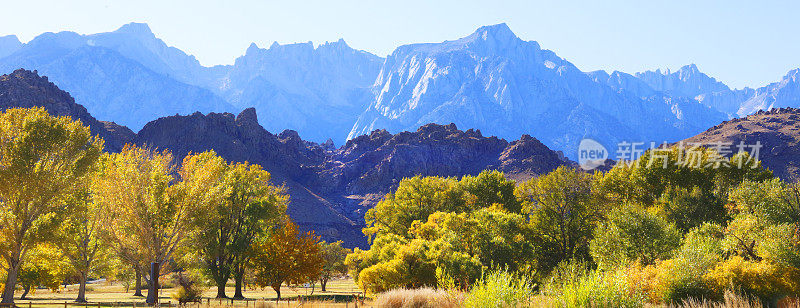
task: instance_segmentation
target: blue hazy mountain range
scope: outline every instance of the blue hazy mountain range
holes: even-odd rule
[[[321,142],[331,139],[338,144],[376,129],[386,129],[391,132],[412,131],[427,123],[456,123],[458,127],[479,129],[485,134],[513,140],[524,134],[532,135],[548,146],[574,158],[580,139],[594,138],[613,150],[620,141],[675,141],[690,137],[728,118],[745,116],[759,110],[780,107],[800,107],[800,70],[792,70],[779,81],[757,89],[733,89],[701,72],[695,65],[687,65],[674,72],[657,70],[632,74],[600,71],[584,72],[550,50],[542,49],[537,42],[521,40],[504,24],[482,27],[466,37],[451,41],[400,46],[385,59],[350,47],[342,40],[315,46],[312,42],[282,45],[275,43],[266,49],[253,44],[231,65],[205,67],[193,57],[157,38],[146,24],[130,23],[113,32],[83,35],[72,32],[44,33],[24,45],[14,36],[0,37],[0,72],[10,72],[18,68],[37,70],[69,93],[96,118],[124,125],[136,131],[158,117],[196,112],[238,112],[249,107],[256,107],[260,124],[269,131],[295,130],[306,140]]]

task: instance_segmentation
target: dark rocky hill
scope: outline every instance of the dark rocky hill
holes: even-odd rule
[[[519,140],[510,142],[496,137],[485,137],[477,130],[460,131],[454,124],[445,125],[431,124],[420,127],[416,132],[404,132],[393,135],[384,130],[377,130],[349,141],[338,150],[328,143],[322,145],[302,140],[296,131],[287,130],[277,135],[268,132],[258,123],[255,108],[246,109],[236,116],[229,113],[178,115],[160,118],[148,123],[137,134],[123,126],[97,120],[71,98],[69,93],[60,90],[45,77],[39,77],[35,71],[17,70],[13,74],[0,76],[0,108],[44,106],[51,114],[79,119],[91,128],[92,132],[106,139],[107,151],[118,151],[127,143],[171,150],[178,160],[191,153],[213,150],[229,161],[249,162],[261,165],[272,174],[274,183],[285,186],[291,196],[288,213],[303,229],[312,229],[328,240],[343,239],[349,247],[367,245],[361,232],[364,212],[375,204],[404,178],[417,175],[430,176],[454,176],[473,175],[487,169],[499,170],[516,179],[525,179],[535,175],[548,172],[562,165],[575,165],[559,153],[551,150],[535,138],[524,134]]]
[[[361,221],[366,210],[372,206],[385,194],[396,188],[400,180],[417,175],[428,176],[452,176],[475,175],[486,169],[505,171],[511,178],[526,179],[534,175],[548,172],[562,165],[571,164],[561,154],[551,150],[534,138],[524,134],[520,140],[511,142],[495,137],[484,137],[479,130],[460,131],[453,123],[448,125],[426,124],[414,132],[404,132],[393,135],[384,130],[377,130],[348,141],[345,145],[329,155],[315,176],[306,184],[343,207],[342,211],[355,221]]]
[[[0,76],[0,111],[10,108],[19,107],[24,108],[43,107],[53,116],[67,116],[80,121],[91,129],[92,133],[98,135],[104,139],[106,149],[110,151],[119,151],[128,142],[132,141],[135,135],[131,130],[123,126],[119,126],[112,122],[103,122],[96,119],[81,105],[76,103],[69,93],[61,90],[45,77],[40,77],[37,72],[20,69],[10,74]]]
[[[739,151],[735,146],[743,141],[745,145],[752,145],[759,141],[762,146],[759,151],[759,158],[764,166],[773,171],[775,175],[785,180],[794,181],[800,180],[800,109],[792,108],[780,108],[767,111],[760,111],[752,115],[727,121],[715,126],[700,134],[683,141],[708,145],[721,142],[734,143],[733,152]]]

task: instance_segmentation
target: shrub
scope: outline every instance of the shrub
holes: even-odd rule
[[[377,307],[397,308],[416,307],[441,307],[445,308],[452,307],[461,307],[463,299],[455,293],[444,291],[446,290],[437,290],[430,288],[420,288],[418,289],[395,289],[379,294],[373,303]]]
[[[647,291],[651,301],[657,303],[676,303],[691,298],[702,298],[714,300],[720,299],[722,293],[717,293],[716,291],[703,276],[707,270],[699,263],[693,263],[697,260],[678,258],[657,263],[659,264],[648,266],[644,270],[650,280],[641,283]]]
[[[483,275],[473,286],[469,293],[468,293],[464,302],[464,307],[512,307],[521,306],[528,302],[533,293],[532,292],[534,285],[530,277],[523,275],[516,275],[506,270],[496,270]]]
[[[183,304],[191,302],[199,302],[201,299],[203,291],[196,284],[193,280],[187,276],[180,273],[178,276],[178,289],[173,293],[172,297],[180,303],[178,304]]]
[[[559,264],[550,276],[549,283],[544,289],[543,294],[555,298],[555,306],[564,307],[643,307],[646,300],[644,292],[634,284],[629,284],[628,272],[622,269],[607,271],[589,270],[584,262],[571,262]]]
[[[800,294],[800,274],[796,269],[784,267],[778,265],[767,261],[748,261],[738,256],[734,256],[720,263],[706,275],[706,279],[713,282],[714,287],[718,290],[729,288],[738,290],[747,295],[755,296],[764,301],[777,300],[779,296],[788,295],[796,295]]]

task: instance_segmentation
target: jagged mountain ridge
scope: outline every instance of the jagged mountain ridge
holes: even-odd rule
[[[54,79],[60,87],[70,92],[96,116],[112,120],[138,130],[150,119],[175,114],[189,114],[195,111],[208,112],[237,112],[248,107],[257,107],[263,124],[273,130],[294,129],[318,143],[331,138],[342,144],[356,117],[370,101],[369,89],[383,60],[377,56],[350,48],[343,40],[324,44],[316,48],[310,43],[282,45],[275,43],[268,49],[261,49],[253,44],[233,65],[204,67],[194,57],[166,44],[155,36],[147,24],[129,23],[112,32],[82,35],[73,32],[45,33],[24,44],[14,45],[15,37],[0,41],[0,71],[9,71],[21,67],[38,70]],[[97,89],[114,89],[97,93]]]
[[[392,131],[402,131],[428,123],[455,123],[461,126],[479,128],[490,134],[512,139],[526,133],[534,135],[550,147],[564,151],[568,157],[576,157],[578,143],[585,137],[594,138],[610,148],[623,140],[675,140],[685,138],[725,119],[724,115],[692,100],[661,95],[643,98],[636,94],[618,90],[598,81],[551,51],[543,49],[534,41],[525,41],[519,38],[504,24],[480,27],[476,32],[462,39],[440,43],[416,44],[401,46],[388,56],[374,86],[376,100],[359,118],[350,134],[351,138],[382,127]]]
[[[369,89],[383,61],[380,57],[350,48],[344,40],[319,45],[316,49],[311,42],[283,45],[275,43],[265,50],[252,43],[243,56],[236,59],[235,64],[209,87],[233,105],[241,108],[254,107],[259,111],[259,118],[266,129],[276,131],[291,129],[299,132],[309,140],[321,142],[330,138],[339,144],[343,143],[357,116],[371,101]]]
[[[551,150],[535,138],[525,135],[519,140],[510,142],[496,137],[485,137],[477,130],[460,131],[455,125],[426,125],[413,132],[405,132],[393,135],[382,129],[349,141],[338,149],[301,139],[297,131],[285,130],[276,136],[259,125],[256,109],[247,108],[236,116],[230,113],[216,113],[167,116],[149,122],[137,133],[116,124],[98,121],[64,91],[44,77],[39,77],[36,72],[18,70],[11,74],[0,76],[0,108],[42,106],[52,114],[78,119],[91,128],[92,132],[106,139],[107,151],[116,152],[127,142],[159,149],[169,149],[179,162],[187,153],[213,150],[229,161],[258,163],[272,174],[274,183],[285,185],[291,197],[288,213],[302,228],[315,230],[327,240],[344,240],[350,246],[366,245],[366,240],[360,230],[363,226],[363,213],[397,185],[402,178],[418,175],[461,176],[468,174],[476,174],[485,169],[501,170],[516,178],[523,179],[550,171],[562,165],[575,165],[560,154]]]
[[[85,35],[70,32],[46,33],[23,45],[15,36],[0,37],[0,70],[9,71],[22,67],[40,70],[69,92],[95,116],[117,122],[138,130],[150,119],[169,115],[228,111],[235,113],[248,107],[256,107],[263,126],[272,131],[293,129],[310,141],[321,142],[331,139],[338,145],[350,136],[367,133],[374,129],[388,129],[392,132],[411,130],[431,122],[443,124],[453,122],[462,127],[479,128],[492,135],[514,140],[523,134],[533,135],[552,147],[574,157],[576,144],[584,137],[596,138],[612,148],[619,140],[672,141],[689,136],[722,119],[741,116],[772,107],[800,105],[791,72],[781,81],[759,89],[731,89],[690,64],[674,72],[660,70],[629,74],[618,72],[582,72],[570,63],[535,43],[521,40],[504,24],[484,27],[465,38],[446,42],[400,46],[386,59],[351,48],[342,40],[316,46],[312,43],[274,44],[268,48],[260,48],[253,43],[233,65],[204,67],[194,57],[158,39],[146,24],[130,23],[112,32]],[[421,57],[413,61],[402,56],[412,54]]]

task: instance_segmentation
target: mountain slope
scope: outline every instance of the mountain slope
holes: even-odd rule
[[[527,134],[535,136],[552,148],[563,150],[569,158],[577,156],[577,144],[585,137],[596,139],[608,147],[615,148],[617,143],[624,140],[676,140],[690,136],[726,118],[722,114],[688,99],[675,99],[663,96],[645,99],[631,93],[622,93],[594,79],[551,51],[541,49],[537,42],[520,40],[504,23],[480,28],[472,34],[462,39],[440,43],[414,44],[399,47],[387,58],[374,86],[375,101],[359,118],[350,133],[349,139],[379,128],[395,131],[408,130],[429,123],[455,123],[463,127],[479,128],[489,134],[511,139]]]
[[[723,142],[734,144],[732,149],[735,154],[738,150],[735,146],[742,142],[747,145],[761,144],[758,158],[762,161],[763,165],[773,171],[775,175],[789,181],[800,181],[800,109],[792,108],[779,108],[768,111],[760,111],[746,117],[729,120],[713,127],[702,133],[687,139],[683,142],[692,142],[707,145]]]
[[[95,116],[122,124],[136,130],[140,129],[148,120],[162,116],[179,113],[190,113],[196,111],[232,111],[237,109],[215,95],[211,91],[183,83],[159,73],[111,48],[98,46],[98,42],[109,43],[112,34],[118,35],[117,39],[124,41],[127,36],[123,30],[122,34],[111,33],[85,36],[70,32],[52,33],[45,33],[19,48],[16,52],[0,60],[0,71],[10,71],[20,68],[34,69],[52,78],[59,87],[69,92]]]
[[[403,132],[393,135],[385,130],[377,130],[350,140],[344,146],[329,154],[316,176],[306,183],[321,195],[344,206],[343,212],[347,213],[352,220],[363,222],[363,213],[373,206],[377,200],[394,189],[403,178],[418,176],[451,176],[476,175],[485,169],[504,171],[509,177],[522,180],[551,171],[562,165],[574,165],[559,153],[551,150],[535,138],[525,135],[519,140],[510,142],[496,137],[484,137],[479,130],[460,131],[453,123],[448,125],[428,124],[410,132]]]
[[[126,143],[132,143],[135,135],[131,130],[111,122],[103,122],[99,121],[89,114],[83,106],[75,103],[74,99],[66,92],[61,90],[46,77],[40,77],[36,71],[17,70],[10,74],[0,76],[0,111],[10,108],[20,108],[43,107],[53,116],[66,116],[80,121],[85,125],[89,127],[94,135],[98,135],[105,140],[105,150],[113,152],[120,151]]]
[[[800,69],[794,69],[786,74],[781,81],[770,84],[755,91],[751,97],[742,103],[737,113],[740,116],[746,116],[754,113],[759,110],[768,110],[773,108],[790,107],[800,107]]]
[[[6,36],[0,36],[0,58],[7,56],[17,51],[22,45],[18,38],[14,35],[10,35]]]
[[[177,48],[169,46],[164,42],[156,37],[147,24],[141,23],[129,23],[112,32],[94,34],[86,36],[87,44],[114,50],[125,57],[135,61],[155,72],[169,77],[186,84],[202,86],[218,78],[228,69],[224,66],[208,67],[202,66],[194,56],[189,55]]]

